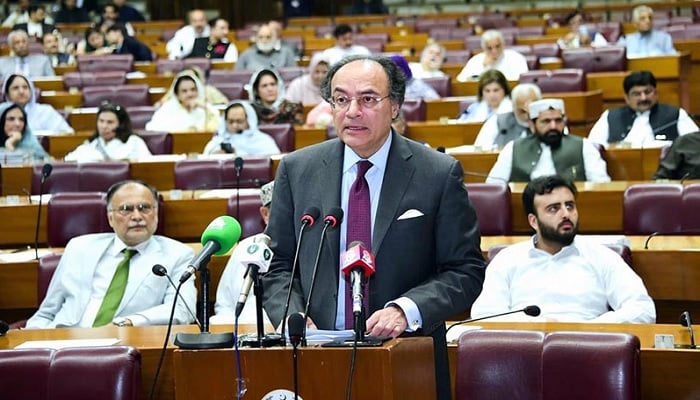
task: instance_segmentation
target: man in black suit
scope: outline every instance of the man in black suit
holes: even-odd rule
[[[134,61],[152,61],[152,54],[150,48],[127,34],[126,29],[122,24],[117,23],[107,28],[106,35],[105,37],[109,45],[114,47],[114,54],[132,54],[134,57]]]
[[[444,321],[468,309],[481,290],[485,269],[480,249],[480,236],[475,213],[463,184],[463,170],[455,159],[398,135],[390,128],[404,101],[405,78],[393,62],[385,57],[356,56],[343,59],[332,67],[322,85],[322,95],[331,105],[338,138],[296,151],[283,158],[277,171],[275,188],[267,233],[272,238],[273,262],[264,277],[266,310],[273,324],[280,324],[290,280],[301,216],[308,207],[317,206],[324,214],[339,206],[348,214],[350,189],[358,174],[358,163],[365,160],[372,164],[364,175],[369,191],[371,250],[376,256],[376,273],[369,278],[366,330],[370,335],[395,337],[416,335],[431,336],[434,341],[437,396],[440,400],[451,398]],[[345,278],[340,272],[339,259],[349,244],[350,231],[357,228],[358,220],[351,217],[343,220],[339,227],[328,231],[322,252],[309,314],[309,328],[345,329]],[[307,229],[300,249],[298,274],[293,283],[290,312],[303,311],[309,294],[312,272],[323,226],[319,223]]]
[[[56,29],[54,25],[45,23],[46,11],[44,5],[31,5],[28,10],[28,22],[24,23],[19,23],[13,26],[12,30],[23,30],[28,33],[29,36],[35,39],[41,39],[44,34],[53,32]]]

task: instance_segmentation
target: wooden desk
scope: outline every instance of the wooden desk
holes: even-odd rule
[[[432,342],[430,337],[391,340],[380,347],[358,349],[352,388],[352,399],[399,400],[408,399],[435,400],[434,364]],[[234,350],[174,350],[173,363],[177,399],[229,399],[235,386],[236,364]],[[352,350],[348,348],[305,347],[298,350],[299,386],[299,395],[306,400],[331,399],[344,399],[345,389]],[[243,378],[248,379],[246,397],[261,399],[268,393],[276,389],[294,390],[292,348],[277,347],[265,349],[245,349],[239,352]]]

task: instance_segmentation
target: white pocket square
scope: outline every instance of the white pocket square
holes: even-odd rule
[[[420,217],[424,215],[421,211],[415,209],[411,209],[406,211],[400,216],[399,216],[397,220],[402,220]]]

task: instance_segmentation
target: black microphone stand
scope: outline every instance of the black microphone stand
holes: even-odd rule
[[[391,336],[384,336],[378,337],[365,335],[365,320],[366,310],[363,302],[360,313],[354,313],[353,320],[354,333],[355,334],[353,339],[337,340],[327,343],[322,344],[322,347],[377,347],[382,345],[386,341],[390,340]],[[364,293],[364,288],[365,284],[362,280],[361,287],[361,293]]]
[[[175,337],[174,344],[183,349],[203,349],[226,348],[232,348],[236,339],[233,332],[221,333],[214,334],[209,332],[209,298],[210,272],[207,266],[211,258],[209,257],[203,261],[199,269],[201,285],[200,297],[201,311],[201,333],[177,333]]]
[[[244,347],[261,348],[276,346],[284,346],[285,342],[284,338],[280,335],[274,334],[264,334],[263,313],[263,306],[262,302],[263,296],[263,286],[261,276],[258,272],[258,268],[250,268],[249,272],[253,277],[253,292],[255,296],[257,334],[253,337],[247,337],[241,338],[240,346]]]
[[[51,164],[45,164],[42,168],[40,181],[38,206],[37,219],[35,229],[34,247],[35,251],[35,259],[38,260],[39,259],[38,250],[38,241],[41,221],[42,201],[44,189],[44,183],[47,178],[51,173],[53,168]],[[31,195],[29,198],[31,203]]]
[[[237,157],[234,161],[234,166],[236,178],[236,218],[240,218],[240,184],[241,172],[244,162],[244,161],[241,157]]]

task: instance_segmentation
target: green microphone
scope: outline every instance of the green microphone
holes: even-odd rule
[[[180,278],[180,282],[184,282],[188,279],[205,264],[209,262],[211,255],[224,255],[230,250],[239,239],[241,234],[241,227],[239,222],[234,218],[230,216],[221,216],[214,219],[207,227],[204,231],[201,237],[201,243],[204,247],[194,258]]]

